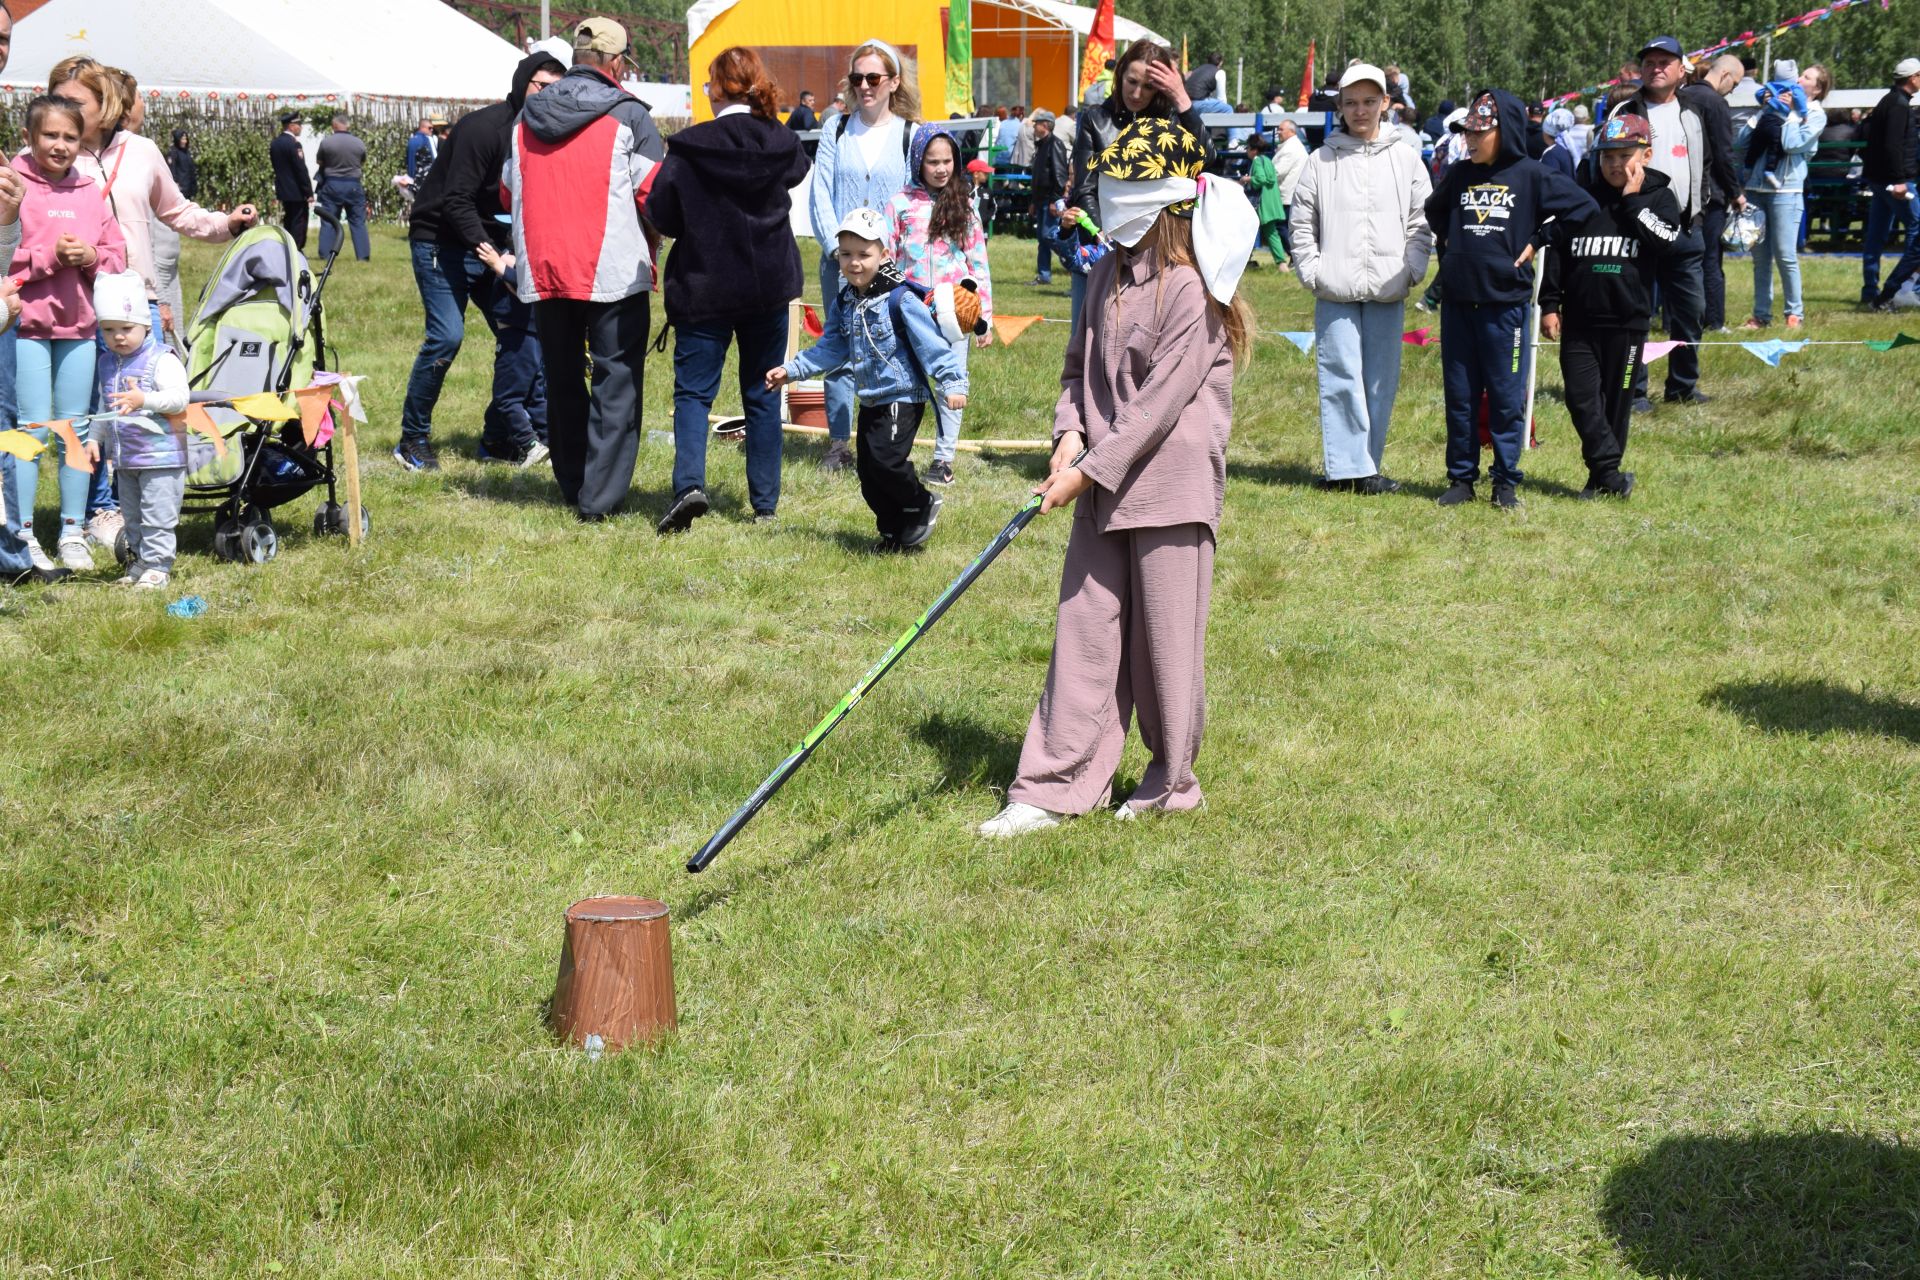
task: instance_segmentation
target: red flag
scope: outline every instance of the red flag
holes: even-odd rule
[[[820,318],[811,305],[803,304],[802,329],[810,337],[817,339],[823,336],[824,328]]]
[[[1086,43],[1079,75],[1078,93],[1075,100],[1082,98],[1104,71],[1106,62],[1114,57],[1114,0],[1100,0]]]
[[[1300,88],[1297,110],[1306,110],[1313,88],[1315,53],[1315,42],[1311,38]]]

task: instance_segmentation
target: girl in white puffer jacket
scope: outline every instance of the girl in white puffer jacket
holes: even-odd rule
[[[1398,387],[1406,297],[1425,276],[1434,241],[1423,211],[1432,186],[1419,154],[1383,123],[1385,103],[1384,72],[1358,63],[1347,69],[1340,82],[1340,112],[1344,127],[1309,157],[1289,210],[1295,270],[1300,281],[1316,298],[1315,326],[1326,488],[1372,494],[1391,492],[1399,487],[1382,472],[1386,435]]]

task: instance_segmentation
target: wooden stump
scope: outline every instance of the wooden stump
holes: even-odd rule
[[[591,1034],[599,1036],[607,1050],[618,1050],[635,1040],[651,1040],[676,1026],[668,908],[660,902],[632,896],[603,896],[578,901],[565,912],[565,939],[548,1020],[553,1033],[583,1046]]]

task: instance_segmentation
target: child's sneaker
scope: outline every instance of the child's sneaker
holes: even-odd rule
[[[110,585],[118,587],[130,587],[136,584],[142,571],[139,566],[135,565],[128,568],[122,576],[113,580]]]
[[[33,568],[44,573],[59,571],[64,572],[47,554],[32,534],[32,530],[24,530],[22,535],[27,544],[30,560]]]
[[[78,572],[91,571],[94,567],[92,555],[88,548],[85,534],[76,526],[70,526],[67,532],[63,533],[58,543],[57,548],[61,564],[68,569]]]
[[[157,569],[147,569],[132,583],[134,589],[156,590],[165,588],[169,581],[169,574],[165,571]]]
[[[1002,838],[1022,835],[1059,826],[1063,815],[1021,802],[1011,802],[999,813],[976,828],[979,835],[990,838]]]
[[[924,545],[930,537],[936,523],[943,500],[939,495],[932,495],[930,504],[928,505],[924,522],[905,531],[900,536],[899,541],[902,549],[912,549]]]
[[[950,485],[954,481],[954,470],[951,461],[935,460],[930,463],[922,477],[925,484]]]
[[[116,540],[124,528],[124,519],[119,509],[104,509],[94,513],[86,524],[86,538],[93,545],[110,550],[114,547]]]

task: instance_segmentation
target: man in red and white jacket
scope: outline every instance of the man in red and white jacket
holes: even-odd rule
[[[579,23],[574,39],[574,65],[562,79],[527,101],[513,132],[513,148],[503,184],[512,213],[518,294],[534,307],[546,373],[551,463],[563,496],[583,520],[600,520],[618,509],[630,491],[639,443],[643,363],[649,335],[654,268],[649,229],[640,212],[666,150],[646,104],[620,88],[619,74],[628,46],[624,27],[598,16]],[[587,390],[587,352],[594,368],[591,396]]]

